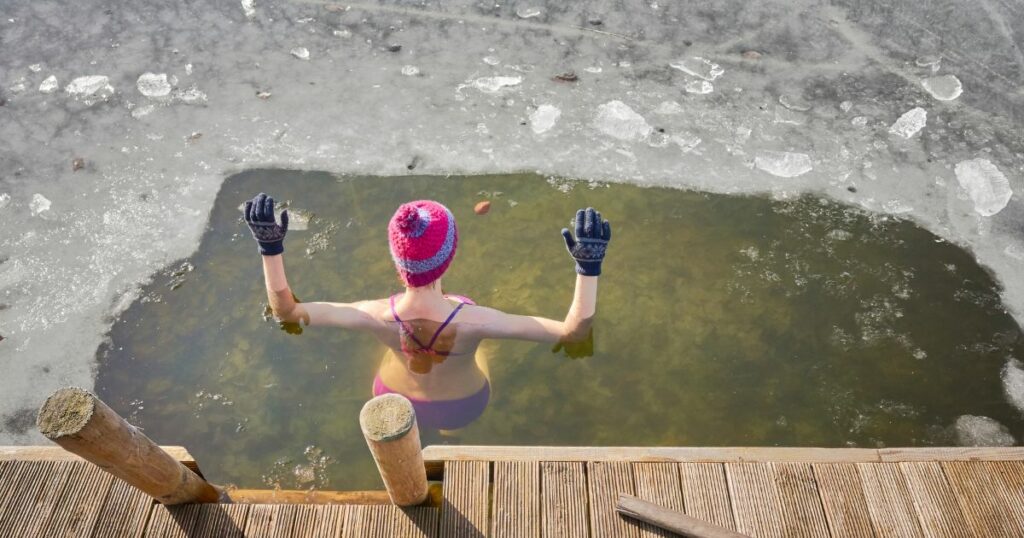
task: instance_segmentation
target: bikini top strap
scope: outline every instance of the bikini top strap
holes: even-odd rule
[[[409,330],[404,321],[398,316],[395,306],[395,298],[398,295],[392,295],[389,300],[392,315],[394,319],[399,325],[402,332],[407,335],[418,345],[420,349],[429,349],[429,346],[424,346],[416,337],[413,331]]]
[[[432,347],[441,333],[444,329],[450,323],[465,304],[465,303],[460,302],[454,309],[451,313],[447,318],[435,332],[429,343],[426,347],[428,349],[432,349]]]

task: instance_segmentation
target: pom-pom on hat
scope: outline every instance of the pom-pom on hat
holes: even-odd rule
[[[447,269],[455,253],[458,237],[457,227],[452,213],[443,205],[437,202],[428,200],[420,200],[401,205],[390,220],[388,228],[390,249],[397,271],[406,284],[413,287],[425,286],[437,280]]]

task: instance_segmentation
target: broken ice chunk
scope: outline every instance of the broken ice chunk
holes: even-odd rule
[[[178,100],[186,104],[192,104],[206,102],[207,98],[206,94],[193,85],[189,88],[185,90],[175,90],[173,98]]]
[[[683,107],[677,102],[673,101],[664,101],[656,108],[654,112],[661,115],[673,115],[683,113],[684,111]]]
[[[146,72],[138,77],[137,82],[137,88],[140,93],[146,97],[155,98],[165,97],[171,93],[171,86],[165,73],[156,74],[150,72]]]
[[[36,73],[40,72],[42,69],[42,64],[38,63],[30,65],[28,67],[31,72]]]
[[[983,216],[991,216],[997,214],[1007,205],[1013,194],[1006,176],[992,163],[986,159],[977,158],[972,160],[960,161],[955,167],[955,174],[961,187],[965,189],[974,204],[976,212]]]
[[[686,133],[684,134],[676,134],[669,137],[672,142],[679,146],[683,153],[688,153],[694,150],[702,141],[702,139],[694,135]]]
[[[711,93],[714,88],[712,84],[705,80],[691,80],[684,85],[684,90],[687,92],[701,95]]]
[[[514,76],[496,76],[492,77],[482,77],[474,80],[469,83],[470,86],[484,93],[496,93],[505,88],[518,85],[522,82],[522,77]]]
[[[934,98],[941,101],[949,101],[954,100],[962,94],[962,83],[955,75],[944,75],[923,79],[921,82],[923,88]]]
[[[904,113],[890,128],[889,132],[907,139],[911,138],[916,134],[925,126],[927,118],[927,113],[922,107],[916,107]]]
[[[621,101],[615,100],[597,107],[597,114],[593,122],[593,126],[604,134],[620,140],[636,141],[649,136],[653,130],[643,117]]]
[[[539,8],[531,7],[524,7],[517,9],[516,13],[518,17],[525,19],[534,18],[540,16],[542,12]]]
[[[23,91],[27,88],[28,80],[24,77],[20,77],[10,86],[8,88],[9,91],[13,93],[19,93]]]
[[[915,64],[919,67],[929,67],[933,72],[938,71],[941,65],[941,56],[933,55],[929,55],[920,57],[915,60]]]
[[[724,69],[707,59],[700,57],[691,57],[678,60],[670,63],[670,67],[691,75],[699,77],[707,81],[713,81],[719,77],[724,73]]]
[[[9,205],[11,198],[9,194],[7,193],[0,193],[0,209],[2,209]]]
[[[74,78],[65,88],[65,92],[72,96],[80,98],[104,98],[114,93],[114,88],[110,85],[108,76],[100,75],[92,75]]]
[[[555,124],[561,115],[561,110],[552,105],[544,104],[539,107],[529,115],[530,125],[534,133],[539,134],[543,133],[551,129]]]
[[[291,49],[290,54],[296,58],[302,60],[307,60],[311,57],[308,49],[304,47],[296,47]]]
[[[29,204],[29,208],[32,216],[37,216],[44,212],[49,211],[51,205],[51,201],[39,193],[35,193],[32,198]]]
[[[812,107],[807,103],[798,97],[786,94],[783,94],[778,97],[778,102],[786,108],[790,110],[801,112],[809,111]]]
[[[1020,411],[1024,413],[1024,368],[1018,359],[1009,359],[1002,370],[1001,375],[1004,391],[1011,404]]]
[[[58,82],[57,78],[53,74],[45,79],[40,83],[39,90],[42,93],[46,93],[46,94],[54,92],[58,86]]]
[[[244,13],[247,18],[251,18],[255,16],[255,11],[254,0],[240,0],[241,5],[243,9]]]
[[[404,65],[401,69],[401,74],[407,76],[417,76],[420,72],[419,68],[413,65]]]
[[[813,166],[808,154],[766,150],[762,150],[757,153],[754,160],[755,167],[778,177],[790,178],[799,176],[812,170]]]
[[[957,419],[955,426],[958,446],[1011,446],[1015,445],[1015,439],[1006,426],[991,418],[985,416],[963,415]]]

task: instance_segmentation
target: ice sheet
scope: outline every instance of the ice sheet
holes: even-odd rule
[[[977,10],[969,3],[935,6],[925,2],[841,1],[825,5],[807,0],[623,5],[605,0],[585,4],[452,2],[340,4],[324,2],[128,2],[109,9],[95,3],[43,0],[5,1],[0,20],[0,199],[11,200],[0,212],[0,361],[5,373],[0,398],[0,444],[38,442],[30,418],[48,392],[62,385],[92,386],[95,351],[113,319],[155,271],[193,252],[221,180],[238,169],[273,166],[372,175],[475,173],[534,170],[544,174],[734,193],[816,193],[878,212],[896,212],[969,249],[1005,284],[1004,301],[1019,320],[1024,319],[1024,207],[1012,194],[998,213],[981,212],[954,170],[958,163],[981,158],[1000,170],[1011,193],[1024,188],[1023,19],[1010,3]],[[805,154],[814,168],[792,178],[769,174],[754,164],[766,151]],[[926,91],[921,80],[954,74],[963,86],[955,101],[941,102]],[[908,139],[888,133],[897,118],[916,107],[926,111],[928,125]],[[136,85],[145,73],[166,74],[174,88],[160,102],[140,94]],[[561,112],[550,131],[529,117],[547,103]],[[707,59],[718,67],[686,63],[696,76],[670,66],[689,57]],[[788,107],[784,122],[775,122],[782,95],[805,111]],[[602,128],[627,126],[625,138]],[[87,166],[74,171],[71,159],[81,157]],[[553,79],[573,70],[576,82]]]

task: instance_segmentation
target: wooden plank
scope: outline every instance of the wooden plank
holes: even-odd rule
[[[303,507],[296,519],[296,523],[293,535],[294,538],[321,538],[325,537],[336,538],[342,535],[344,520],[347,514],[348,507],[336,505],[312,505]]]
[[[785,536],[829,538],[830,534],[824,513],[816,480],[810,464],[802,463],[779,462],[769,464],[774,473],[774,482],[779,491],[785,524],[784,530]]]
[[[496,538],[518,537],[539,538],[541,526],[540,495],[540,466],[538,462],[503,462],[494,462],[492,525],[491,537]]]
[[[833,538],[870,538],[874,536],[870,514],[864,494],[860,476],[855,465],[848,463],[813,464],[824,512]]]
[[[146,536],[166,538],[189,538],[193,527],[198,517],[200,505],[194,504],[184,504],[172,506],[167,506],[160,504],[154,504],[151,510],[145,533]]]
[[[674,463],[664,462],[638,462],[631,465],[633,470],[634,484],[637,497],[674,511],[685,513],[678,466]],[[675,536],[670,531],[645,523],[640,528],[640,536],[644,538]]]
[[[76,466],[75,474],[69,478],[69,486],[60,504],[54,512],[46,527],[40,534],[46,536],[89,536],[95,527],[101,508],[114,482],[114,477],[96,466],[82,462]]]
[[[686,514],[736,531],[736,519],[733,512],[733,505],[730,498],[729,487],[724,465],[720,463],[679,463],[682,495]]]
[[[376,504],[388,505],[392,504],[387,492],[383,490],[377,491],[331,491],[244,489],[231,489],[228,494],[233,503],[256,504]]]
[[[250,506],[243,504],[204,504],[197,506],[197,515],[188,535],[189,538],[240,538],[244,536],[244,531]]]
[[[343,538],[431,538],[437,535],[438,509],[431,507],[411,507],[403,508],[395,506],[368,505],[348,506],[348,514],[342,534]]]
[[[446,463],[443,487],[443,499],[440,517],[440,536],[444,538],[483,536],[488,532],[489,486],[490,463],[485,461],[454,461]]]
[[[889,537],[918,537],[923,536],[904,477],[896,463],[857,464],[857,469],[864,489],[865,497],[875,533],[880,536]]]
[[[9,497],[5,500],[5,504],[0,512],[0,536],[20,536],[19,530],[30,523],[31,508],[47,481],[56,462],[24,462],[21,472],[15,477],[15,481],[7,485],[11,488]]]
[[[1008,489],[1005,482],[991,473],[986,464],[977,462],[942,462],[941,465],[963,515],[971,528],[974,536],[1013,536],[1022,534],[1018,518],[1009,512],[1013,496],[1022,494]]]
[[[84,462],[85,460],[59,446],[0,446],[0,461],[75,461]],[[182,446],[160,446],[174,458],[201,475],[198,465],[192,455]]]
[[[632,468],[628,462],[588,462],[586,465],[591,533],[596,536],[607,536],[638,537],[640,525],[637,521],[620,515],[614,508],[620,494],[634,495],[635,491],[633,483]]]
[[[928,536],[945,537],[969,536],[971,532],[945,476],[940,463],[936,462],[903,462],[898,465],[907,483],[908,489],[924,533]]]
[[[23,494],[19,485],[23,480],[31,480],[24,475],[38,472],[38,465],[32,462],[13,462],[12,463],[5,476],[5,481],[0,485],[4,486],[0,490],[0,532],[3,532],[7,526],[13,526],[15,518],[19,517],[13,507]]]
[[[1006,504],[1006,509],[1014,518],[1017,532],[1024,536],[1024,462],[997,461],[999,462],[985,462],[980,465],[991,475],[995,476],[1003,485],[1002,491]]]
[[[295,518],[299,507],[295,505],[251,505],[245,527],[245,536],[256,538],[282,538],[291,536]]]
[[[18,524],[13,527],[7,536],[41,536],[44,529],[63,495],[71,477],[82,464],[64,461],[53,463],[47,472],[40,476],[39,488],[35,495],[25,492],[25,503],[21,504]]]
[[[108,494],[104,500],[96,519],[96,524],[92,534],[92,538],[125,538],[141,536],[144,530],[151,509],[154,505],[152,498],[121,480],[115,478]]]
[[[586,481],[584,471],[584,464],[580,462],[541,462],[541,479],[542,489],[541,504],[543,528],[543,535],[547,537],[588,537],[587,498]]]
[[[801,463],[734,463],[725,465],[739,533],[763,537],[828,537],[829,533],[810,465]]]
[[[1024,447],[913,447],[911,448],[886,448],[878,450],[880,459],[884,462],[929,461],[1015,461],[1024,460]]]
[[[855,448],[777,447],[546,447],[524,446],[475,446],[437,445],[424,448],[424,459],[428,461],[428,469],[436,461],[572,461],[689,462],[875,462],[880,461],[878,450]]]

